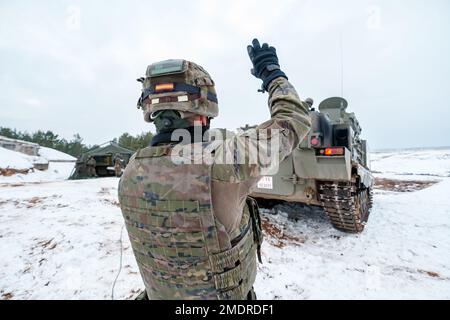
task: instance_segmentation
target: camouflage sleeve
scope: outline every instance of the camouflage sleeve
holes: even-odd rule
[[[231,238],[236,237],[244,226],[242,216],[246,198],[256,185],[262,175],[272,175],[277,173],[279,163],[289,156],[302,140],[310,129],[310,119],[307,107],[301,101],[292,85],[285,78],[277,78],[269,85],[269,104],[271,119],[260,125],[255,129],[224,139],[217,139],[217,146],[214,150],[212,173],[212,197],[214,213],[218,219],[225,227]]]
[[[287,79],[281,77],[272,81],[269,87],[269,98],[268,103],[271,115],[271,119],[259,125],[256,129],[247,131],[226,140],[223,145],[216,153],[216,162],[224,165],[214,165],[213,179],[237,183],[255,179],[262,175],[268,175],[276,173],[279,163],[291,154],[292,150],[298,146],[310,129],[311,124],[307,106],[300,99],[295,89]]]
[[[273,80],[269,87],[269,106],[271,114],[271,119],[257,127],[257,130],[279,130],[280,134],[280,147],[279,160],[281,161],[291,154],[292,150],[297,147],[309,131],[311,126],[311,122],[307,107],[305,103],[301,101],[295,89],[287,79],[281,77]]]

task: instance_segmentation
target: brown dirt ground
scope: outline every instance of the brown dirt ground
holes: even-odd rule
[[[21,170],[7,168],[7,169],[0,168],[0,176],[3,175],[8,177],[13,175],[17,173],[23,174],[27,174],[29,171],[29,169],[25,169]]]
[[[9,300],[13,298],[13,294],[10,292],[6,292],[8,293],[2,293],[2,295],[1,296],[3,300]]]
[[[401,192],[412,192],[424,189],[429,187],[439,182],[440,181],[434,180],[423,181],[417,180],[401,180],[381,178],[375,178],[375,188],[388,191]]]
[[[279,248],[285,247],[288,244],[296,244],[298,245],[305,242],[305,239],[287,234],[286,235],[285,230],[281,229],[280,226],[274,224],[267,218],[262,217],[261,222],[264,235],[269,237],[271,244]]]

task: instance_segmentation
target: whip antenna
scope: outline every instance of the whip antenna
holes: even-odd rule
[[[340,69],[341,77],[341,97],[345,96],[344,95],[344,58],[343,41],[343,35],[341,32],[340,39],[340,46],[341,70]]]

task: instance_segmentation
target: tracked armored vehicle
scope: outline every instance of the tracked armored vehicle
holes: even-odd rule
[[[262,177],[252,196],[256,198],[263,207],[280,200],[302,203],[311,206],[322,206],[334,227],[345,232],[356,233],[362,232],[367,221],[372,204],[372,197],[373,177],[371,173],[368,146],[366,140],[360,139],[361,128],[354,114],[346,112],[348,104],[344,98],[334,97],[321,102],[317,111],[313,108],[311,98],[306,101],[310,106],[310,114],[312,122],[312,126],[310,131],[299,147],[294,150],[291,155],[282,162],[276,175]]]

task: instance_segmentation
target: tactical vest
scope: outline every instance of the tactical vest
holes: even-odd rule
[[[257,263],[256,254],[260,235],[256,229],[254,205],[246,204],[241,225],[241,235],[235,239],[230,239],[223,225],[215,218],[211,197],[211,165],[203,164],[173,164],[170,155],[172,146],[157,146],[139,150],[124,172],[119,185],[119,200],[134,253],[146,288],[149,299],[245,299],[255,280]]]

